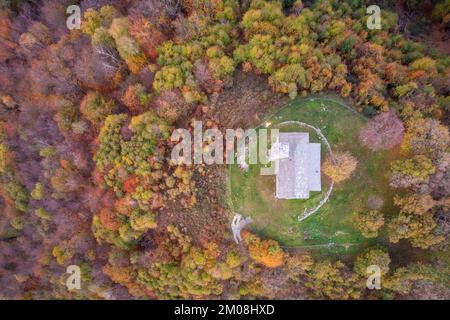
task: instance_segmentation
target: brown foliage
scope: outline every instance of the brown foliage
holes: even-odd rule
[[[135,276],[135,274],[132,268],[130,267],[124,267],[107,265],[102,269],[104,273],[110,277],[112,281],[123,285],[126,285],[132,282]]]
[[[15,46],[16,47],[15,43],[11,41],[11,22],[6,11],[0,11],[0,63],[2,63],[13,56]]]
[[[198,61],[194,66],[194,68],[193,73],[196,80],[202,90],[210,93],[214,91],[214,85],[215,81],[210,71],[209,70],[207,63],[203,61]]]
[[[121,100],[130,111],[133,115],[137,115],[143,112],[145,106],[143,105],[143,101],[141,101],[140,96],[141,93],[144,89],[142,85],[138,84],[139,85],[130,85],[126,90]]]
[[[132,200],[128,197],[124,197],[115,201],[115,202],[114,206],[118,213],[125,216],[130,216],[132,211],[135,206],[136,205],[134,200]]]
[[[187,114],[190,109],[189,105],[187,105],[182,95],[179,90],[176,89],[168,91],[163,91],[161,95],[155,100],[153,105],[158,115],[167,119],[172,122],[177,120],[181,117]]]
[[[120,223],[117,218],[116,214],[111,210],[106,208],[102,208],[100,211],[99,216],[101,222],[103,226],[107,229],[111,231],[115,231],[119,229],[120,225]]]
[[[154,61],[157,57],[158,53],[157,53],[156,49],[166,38],[164,34],[160,31],[151,23],[144,17],[140,15],[136,16],[129,19],[128,31],[130,35],[134,38],[150,61]]]

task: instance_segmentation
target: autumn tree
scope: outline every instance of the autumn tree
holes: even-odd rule
[[[275,40],[269,35],[258,34],[253,37],[250,40],[247,44],[237,48],[234,53],[234,59],[238,62],[249,62],[255,67],[258,72],[263,73],[270,74],[275,71],[277,52],[274,44]]]
[[[133,37],[142,49],[144,53],[149,59],[151,61],[155,61],[157,57],[157,52],[156,48],[165,40],[166,36],[144,17],[140,15],[129,20],[129,32],[131,37]]]
[[[54,191],[52,195],[55,199],[61,199],[67,196],[76,191],[82,189],[83,185],[81,182],[82,177],[76,168],[71,161],[64,159],[60,161],[60,166],[55,170],[54,174],[50,179],[51,185]]]
[[[433,269],[431,266],[420,263],[416,263],[408,266],[398,268],[393,271],[392,275],[387,276],[383,282],[383,286],[390,290],[394,292],[402,295],[406,295],[410,293],[415,283],[419,281],[434,281],[433,273]]]
[[[73,257],[74,253],[74,249],[73,249],[68,241],[63,241],[63,242],[53,247],[52,254],[53,256],[56,260],[58,264],[62,265],[66,263]]]
[[[273,36],[277,36],[279,33],[279,29],[282,25],[284,16],[282,10],[282,8],[279,2],[267,2],[258,0],[256,1],[252,1],[250,8],[244,15],[241,22],[241,25],[245,31],[246,38],[249,38],[255,34],[267,34]]]
[[[0,27],[0,62],[3,63],[9,59],[13,57],[14,49],[16,45],[13,41],[12,37],[11,20],[7,11],[3,9],[0,13],[0,22],[1,20]]]
[[[147,109],[151,99],[151,94],[147,92],[143,85],[139,83],[128,86],[122,98],[122,101],[129,110],[130,110],[131,114],[136,115],[142,113],[146,109]]]
[[[51,44],[53,40],[52,38],[52,34],[46,25],[40,22],[35,22],[29,27],[28,32],[21,34],[19,41],[20,46],[23,48],[26,53],[32,56],[36,55],[40,51],[47,46]]]
[[[191,18],[198,22],[197,25],[193,25],[191,20],[181,27],[187,29],[182,35],[183,40],[175,41],[170,40],[162,43],[157,49],[158,53],[157,63],[160,68],[156,73],[153,84],[155,91],[159,94],[166,90],[179,89],[187,103],[206,102],[207,98],[203,91],[218,90],[226,83],[230,81],[235,68],[235,62],[231,57],[230,52],[235,45],[237,35],[235,28],[236,11],[238,7],[238,2],[234,1],[218,1],[213,4],[205,5],[195,2],[193,6],[198,8]],[[206,77],[213,81],[206,87],[203,78],[201,84],[196,82],[196,78]]]
[[[381,113],[372,119],[361,129],[359,137],[362,144],[374,151],[391,149],[393,147],[402,143],[404,134],[404,127],[401,121],[391,109],[389,111]]]
[[[91,8],[87,9],[84,14],[84,18],[82,20],[81,30],[85,33],[93,36],[98,28],[108,28],[111,24],[113,20],[117,15],[117,10],[113,6],[109,5],[102,6],[98,11]]]
[[[322,262],[315,263],[312,268],[308,273],[306,287],[310,289],[316,297],[331,299],[357,299],[360,295],[360,289],[357,288],[356,283],[356,278],[350,275],[346,272],[344,264],[340,261],[333,263],[329,261],[320,261]]]
[[[216,296],[222,293],[224,286],[218,281],[227,277],[226,273],[231,272],[240,265],[239,259],[237,258],[236,253],[225,253],[226,260],[224,264],[218,261],[220,253],[219,247],[213,242],[203,246],[194,246],[189,236],[184,235],[177,227],[170,225],[167,227],[168,233],[168,239],[160,249],[169,254],[168,261],[154,262],[144,268],[139,269],[136,281],[147,289],[153,291],[158,298],[178,298],[207,297]]]
[[[225,79],[233,74],[235,67],[234,61],[229,57],[225,53],[219,46],[212,46],[206,50],[206,55],[209,61],[208,66],[209,70],[215,79]]]
[[[42,200],[44,196],[44,188],[42,184],[43,183],[37,182],[39,183],[36,183],[34,188],[31,193],[31,197],[36,200]]]
[[[114,231],[118,230],[121,224],[119,219],[114,211],[110,209],[106,208],[102,208],[99,213],[99,218],[101,223],[107,230]]]
[[[387,274],[390,269],[389,267],[391,260],[388,253],[384,249],[378,248],[369,248],[357,257],[354,265],[354,269],[356,273],[363,277],[367,277],[368,275],[367,268],[372,265],[378,266],[380,268],[382,276]]]
[[[207,62],[203,60],[199,60],[194,64],[193,73],[195,79],[198,84],[202,90],[208,93],[211,93],[218,90],[215,90],[214,81],[212,74],[209,69],[208,66]]]
[[[54,116],[54,119],[59,129],[63,133],[68,133],[73,132],[72,125],[80,120],[80,115],[78,110],[75,106],[70,100],[60,97],[57,98],[56,106],[57,110]]]
[[[89,91],[85,96],[81,102],[80,106],[80,110],[83,116],[91,122],[95,126],[99,126],[105,119],[108,115],[112,114],[115,109],[115,104],[113,100],[103,96],[97,92],[93,91]]]
[[[248,247],[249,253],[252,258],[256,261],[268,267],[273,268],[280,267],[283,263],[284,257],[284,253],[277,242],[273,240],[262,240],[255,235],[247,231],[243,231],[242,234],[244,240]]]
[[[447,150],[450,140],[449,132],[448,128],[441,124],[437,120],[428,118],[426,119],[420,118],[411,120],[408,124],[402,148],[405,152],[407,152],[414,154],[424,155],[433,159],[434,159]]]
[[[147,64],[147,60],[145,56],[142,52],[140,48],[138,43],[131,37],[128,31],[128,17],[122,17],[113,19],[109,31],[110,35],[115,39],[116,47],[121,57],[127,64],[129,68],[132,73],[137,73]]]
[[[425,213],[432,209],[437,203],[430,195],[424,194],[426,195],[416,194],[409,194],[402,196],[396,195],[394,198],[394,204],[403,212],[420,215]]]
[[[450,2],[447,0],[444,0],[437,2],[433,9],[432,16],[432,17],[435,21],[439,21],[448,26],[449,15],[450,7]]]
[[[365,237],[369,238],[373,238],[378,236],[378,231],[384,224],[384,217],[382,213],[377,210],[370,210],[372,211],[364,212],[362,211],[356,214],[355,218],[355,222],[358,228]]]
[[[269,82],[274,88],[278,92],[289,93],[290,98],[295,98],[299,89],[303,89],[306,85],[306,72],[300,64],[294,64],[292,65],[286,65],[279,69],[270,77]]]
[[[298,254],[291,254],[286,257],[284,268],[291,279],[295,282],[300,282],[300,276],[304,276],[309,271],[313,268],[314,260],[309,252],[306,252]]]
[[[409,239],[413,246],[423,248],[427,248],[440,242],[443,240],[443,236],[437,233],[436,227],[437,225],[434,217],[434,213],[433,209],[438,203],[428,195],[410,194],[405,196],[395,196],[394,200],[394,204],[399,207],[400,212],[390,220],[387,226],[390,240],[391,242],[396,243],[401,239]]]
[[[166,90],[161,93],[161,95],[156,98],[152,101],[152,105],[159,116],[165,119],[169,122],[172,123],[177,120],[181,117],[186,115],[193,108],[189,105],[187,105],[181,93],[177,90]]]
[[[356,168],[357,164],[357,160],[348,152],[339,152],[337,153],[329,154],[322,165],[322,169],[325,175],[326,175],[335,182],[338,183],[343,181],[349,178],[352,174]]]
[[[0,121],[0,175],[2,175],[6,173],[11,163],[11,156],[9,148],[5,142],[4,139],[4,135],[3,131],[4,123],[3,121]]]
[[[436,224],[433,213],[432,211],[428,211],[421,214],[413,214],[402,211],[392,219],[387,225],[390,242],[395,243],[402,239],[408,239],[414,247],[426,249],[443,241],[443,236],[436,233]]]
[[[427,183],[429,180],[429,176],[434,173],[436,169],[432,162],[429,158],[424,155],[417,155],[409,159],[401,160],[397,160],[391,163],[390,178],[390,185],[395,188],[406,188],[411,187],[417,185],[421,183]]]
[[[427,79],[431,77],[436,76],[437,72],[436,65],[436,61],[433,59],[429,57],[423,57],[412,62],[409,67],[411,71],[410,70],[410,75],[412,79],[419,79],[423,78]]]
[[[27,212],[28,208],[29,198],[29,194],[26,188],[20,183],[15,179],[14,178],[8,181],[4,186],[4,189],[12,201],[14,206],[18,211],[23,212]]]

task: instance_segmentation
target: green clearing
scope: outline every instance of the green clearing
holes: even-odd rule
[[[228,204],[233,211],[253,218],[254,222],[248,226],[250,230],[261,236],[274,239],[287,248],[314,248],[317,254],[327,254],[351,255],[354,250],[358,251],[363,247],[383,240],[383,236],[376,239],[365,239],[354,225],[352,219],[353,213],[359,210],[367,210],[367,198],[373,194],[384,199],[384,206],[381,210],[388,216],[392,209],[392,191],[388,185],[387,175],[389,164],[397,153],[391,150],[387,152],[372,152],[360,145],[358,137],[360,128],[367,122],[366,118],[352,110],[337,99],[315,97],[306,99],[302,98],[295,99],[280,109],[266,120],[271,123],[270,128],[278,127],[278,124],[287,121],[300,121],[320,129],[329,142],[333,151],[350,151],[358,160],[358,167],[350,179],[335,186],[328,201],[316,212],[301,222],[296,218],[307,208],[312,207],[320,201],[331,183],[322,173],[322,192],[311,192],[310,198],[305,200],[279,200],[275,198],[275,176],[260,176],[260,165],[251,165],[246,173],[236,165],[229,165],[229,187]],[[306,131],[297,125],[279,127],[280,131]],[[321,142],[314,131],[310,131],[310,142]],[[322,142],[322,161],[328,151]]]

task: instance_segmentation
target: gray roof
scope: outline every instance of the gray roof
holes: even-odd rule
[[[280,199],[307,199],[310,195],[310,191],[321,191],[320,158],[320,143],[309,143],[309,134],[300,132],[279,133],[279,142],[289,144],[289,157],[275,161],[276,187],[276,197]]]

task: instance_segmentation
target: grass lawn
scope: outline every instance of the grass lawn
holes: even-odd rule
[[[266,120],[271,123],[270,128],[275,128],[280,123],[286,121],[300,121],[320,129],[328,140],[333,151],[349,151],[358,159],[358,167],[350,179],[335,186],[328,201],[317,212],[300,222],[296,219],[304,210],[317,204],[324,195],[331,182],[322,174],[322,192],[311,192],[310,199],[280,200],[275,199],[275,176],[260,176],[260,165],[251,165],[246,173],[236,165],[231,165],[229,169],[229,191],[228,202],[231,210],[253,218],[254,222],[248,226],[250,230],[261,236],[278,240],[282,246],[289,248],[314,248],[317,254],[349,254],[381,239],[365,239],[353,224],[352,214],[360,210],[367,210],[367,198],[373,194],[384,199],[384,206],[381,210],[388,215],[392,210],[392,191],[388,185],[387,175],[389,164],[396,155],[396,151],[380,152],[373,152],[361,146],[358,139],[359,130],[367,121],[364,117],[344,105],[340,101],[326,98],[299,98],[290,102]],[[306,131],[297,125],[279,127],[281,131]],[[310,130],[310,142],[321,142],[316,134]],[[322,142],[322,161],[328,151]]]

